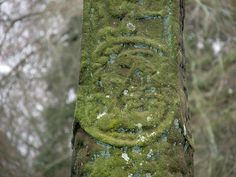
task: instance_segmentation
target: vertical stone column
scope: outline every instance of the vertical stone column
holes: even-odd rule
[[[193,177],[193,149],[188,128],[187,96],[184,81],[185,68],[183,44],[182,39],[184,12],[183,0],[84,0],[84,8],[80,81],[75,114],[74,135],[72,142],[73,146],[72,177],[88,176],[95,177]]]

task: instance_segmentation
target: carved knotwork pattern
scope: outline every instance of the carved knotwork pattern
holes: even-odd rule
[[[84,51],[82,59],[81,81],[77,105],[76,115],[83,129],[89,134],[98,140],[116,146],[127,146],[144,145],[151,141],[155,141],[168,131],[168,129],[177,115],[177,108],[180,102],[177,95],[177,90],[178,77],[176,74],[178,69],[177,65],[169,55],[170,51],[167,44],[170,40],[164,32],[165,28],[169,28],[168,24],[168,17],[170,14],[167,9],[156,9],[148,8],[150,4],[145,4],[129,1],[125,1],[121,4],[111,3],[104,3],[104,6],[91,7],[85,18],[89,18],[90,23],[84,25],[88,32],[85,31],[85,40],[96,40],[84,45]],[[105,6],[111,10],[107,15],[102,12]],[[164,1],[159,1],[155,3],[164,3]]]

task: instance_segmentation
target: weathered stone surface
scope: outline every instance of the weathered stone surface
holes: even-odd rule
[[[186,97],[184,83],[184,64],[182,38],[183,22],[183,2],[178,0],[84,0],[83,36],[82,45],[82,63],[77,104],[75,115],[74,144],[72,176],[116,177],[131,176],[155,176],[159,177],[178,176],[193,177],[192,145],[187,127],[187,120],[188,116],[186,104]]]

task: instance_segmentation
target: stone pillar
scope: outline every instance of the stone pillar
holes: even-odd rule
[[[183,0],[84,0],[81,68],[80,73],[80,81],[75,116],[73,144],[72,177],[172,177],[193,177],[193,147],[188,126],[187,95],[184,82],[185,70],[184,52],[182,39],[184,12]]]

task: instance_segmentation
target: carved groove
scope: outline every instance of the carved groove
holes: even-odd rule
[[[72,177],[107,177],[134,176],[138,177],[149,176],[155,177],[172,176],[193,177],[193,151],[189,133],[187,129],[185,118],[187,118],[186,99],[183,88],[184,84],[183,76],[184,70],[180,68],[180,63],[184,63],[182,54],[181,22],[183,22],[183,0],[85,0],[82,46],[82,64],[80,76],[80,83],[75,116],[77,123],[74,128],[74,147]]]
[[[151,39],[145,35],[142,35],[137,27],[139,22],[150,21],[164,21],[164,10],[158,11],[146,11],[142,10],[132,11],[126,11],[133,8],[134,4],[128,2],[126,10],[121,4],[120,12],[112,12],[111,15],[114,19],[118,17],[121,19],[120,26],[110,27],[112,26],[106,26],[98,30],[97,36],[99,40],[91,55],[91,79],[80,86],[80,93],[78,97],[77,114],[81,127],[89,134],[97,140],[111,145],[120,147],[125,146],[144,146],[153,141],[157,141],[169,128],[173,122],[179,105],[179,100],[176,93],[177,88],[176,84],[177,76],[166,71],[171,71],[175,73],[176,69],[167,53],[171,52],[163,45],[163,41]]]

